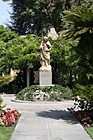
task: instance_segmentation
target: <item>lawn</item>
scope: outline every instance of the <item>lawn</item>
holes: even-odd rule
[[[86,127],[85,129],[91,137],[93,140],[93,127]]]
[[[16,127],[0,127],[0,140],[10,140],[10,139],[15,128]]]

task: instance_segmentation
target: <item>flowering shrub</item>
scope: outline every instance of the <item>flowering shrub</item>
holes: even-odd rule
[[[41,96],[42,98],[44,95],[43,102],[44,100],[55,101],[62,101],[64,99],[72,99],[73,95],[71,90],[68,88],[64,87],[60,85],[55,84],[54,86],[42,87],[35,85],[30,86],[23,89],[17,94],[16,98],[17,100],[21,100],[36,101],[41,99],[39,98],[36,98],[36,94],[38,90],[38,95],[40,95],[39,97]],[[48,94],[47,98],[48,97],[47,99],[46,97],[47,93]]]
[[[84,105],[84,102],[79,98],[74,98],[71,100],[75,101],[74,104],[74,106],[70,108],[66,108],[73,113],[83,126],[87,126],[88,127],[93,126],[93,111],[91,108],[90,110],[85,108],[85,106],[88,104],[85,103]]]
[[[90,127],[93,123],[93,113],[92,112],[84,111],[80,110],[82,111],[75,111],[74,113],[77,118],[80,122],[82,124],[85,126],[86,126]]]
[[[17,121],[19,117],[19,113],[18,110],[14,109],[16,110],[12,110],[9,108],[8,107],[6,111],[4,110],[0,110],[0,126],[5,126],[3,127],[7,126],[11,126],[11,125],[16,123],[16,119]]]

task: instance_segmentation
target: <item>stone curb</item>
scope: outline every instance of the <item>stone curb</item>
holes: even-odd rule
[[[51,101],[30,101],[18,100],[13,99],[10,101],[18,103],[30,103],[37,104],[37,103],[41,104],[45,103],[43,104],[49,104],[47,103],[52,104],[56,104],[54,103],[60,104],[64,102],[65,103],[67,103],[69,101],[70,102],[74,102],[72,100],[68,100],[60,101],[53,101],[55,102]]]
[[[17,95],[15,94],[4,94],[6,95],[1,95],[1,97],[15,97]]]

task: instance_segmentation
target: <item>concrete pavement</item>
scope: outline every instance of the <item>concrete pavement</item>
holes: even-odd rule
[[[11,107],[13,109],[18,109],[21,113],[22,114],[20,118],[13,134],[11,140],[92,140],[77,120],[71,113],[67,111],[67,107],[71,107],[73,105],[73,101],[52,102],[25,102],[27,103],[21,102],[11,102],[11,98],[12,100],[16,97],[13,96],[9,97],[3,96],[3,100],[4,100],[3,104],[6,104],[7,102],[7,107]]]

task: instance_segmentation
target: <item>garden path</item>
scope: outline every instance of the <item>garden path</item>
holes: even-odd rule
[[[83,128],[73,115],[69,112],[67,111],[67,107],[71,107],[73,105],[73,101],[52,102],[25,102],[27,103],[21,102],[12,102],[11,99],[13,100],[16,97],[14,96],[3,96],[3,100],[4,100],[3,104],[7,104],[7,107],[11,107],[13,109],[18,109],[21,113],[22,114],[20,118],[13,134],[11,140],[92,140],[90,137]]]

